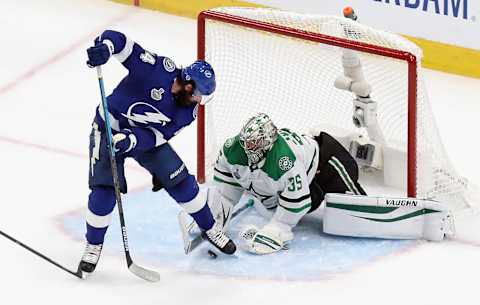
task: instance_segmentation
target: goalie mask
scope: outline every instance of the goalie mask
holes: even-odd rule
[[[239,135],[240,143],[246,154],[250,165],[256,164],[262,160],[267,152],[271,149],[278,136],[277,128],[273,123],[269,116],[263,113],[259,113],[247,121],[247,122],[242,128]]]

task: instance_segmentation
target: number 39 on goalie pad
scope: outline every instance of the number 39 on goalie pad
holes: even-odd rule
[[[325,200],[326,204],[323,222],[323,228],[325,233],[344,236],[401,239],[424,239],[436,241],[442,240],[445,236],[452,237],[455,233],[453,217],[450,211],[443,205],[435,201],[412,198],[392,198],[338,194],[327,194]]]

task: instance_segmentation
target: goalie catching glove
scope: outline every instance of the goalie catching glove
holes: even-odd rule
[[[252,225],[248,226],[240,231],[239,235],[241,242],[241,246],[243,249],[255,254],[270,254],[284,249],[288,249],[288,244],[294,237],[290,226],[272,220],[272,221],[259,230],[256,226]]]

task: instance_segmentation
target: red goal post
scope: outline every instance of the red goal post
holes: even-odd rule
[[[203,11],[198,15],[197,34],[197,55],[199,59],[207,59],[205,56],[205,32],[207,20],[213,20],[224,23],[252,29],[319,43],[363,52],[405,61],[408,65],[408,155],[407,172],[408,170],[407,192],[408,196],[416,197],[416,133],[417,111],[416,103],[417,101],[417,59],[415,55],[407,51],[393,49],[340,37],[336,37],[318,33],[306,31],[238,16],[216,11]],[[205,134],[206,126],[205,107],[201,105],[198,112],[197,127],[197,178],[200,183],[205,182],[206,177]]]

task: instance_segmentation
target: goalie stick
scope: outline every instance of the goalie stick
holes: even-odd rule
[[[41,253],[35,250],[23,243],[9,235],[0,230],[0,235],[4,235],[3,236],[29,251],[45,260],[63,270],[81,279],[83,278],[82,273],[82,271],[78,267],[77,271],[73,271],[63,266]]]
[[[184,249],[186,256],[190,253],[200,245],[204,241],[203,235],[199,232],[192,232],[198,227],[192,219],[190,222],[187,219],[187,214],[183,210],[178,213],[178,219],[182,235],[184,245]],[[249,199],[246,204],[239,208],[232,214],[231,219],[234,219],[244,211],[250,207],[253,206],[254,202],[252,199]],[[212,254],[209,252],[210,256]]]
[[[128,268],[132,273],[141,278],[148,281],[155,282],[160,280],[160,275],[155,271],[143,268],[134,263],[131,257],[129,249],[126,229],[122,203],[119,183],[118,178],[117,167],[115,153],[113,146],[111,126],[110,123],[108,107],[105,94],[103,78],[101,66],[97,66],[97,74],[102,102],[101,103],[103,112],[106,114],[104,120],[107,137],[110,156],[110,163],[111,167],[118,210],[123,244]]]

